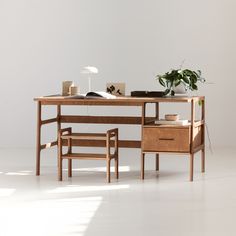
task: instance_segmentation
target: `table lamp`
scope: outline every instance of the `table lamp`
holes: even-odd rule
[[[91,76],[92,74],[96,74],[98,73],[98,69],[96,67],[90,66],[86,66],[86,68],[85,66],[81,72],[83,74],[88,74],[88,89],[89,91],[87,92],[91,92],[92,91],[91,84]]]

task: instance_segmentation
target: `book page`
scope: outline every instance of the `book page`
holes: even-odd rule
[[[94,92],[88,92],[86,95],[86,97],[101,97],[109,99],[113,99],[117,97],[116,96],[103,91],[98,91]]]

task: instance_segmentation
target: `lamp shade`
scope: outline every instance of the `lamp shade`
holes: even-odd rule
[[[87,66],[83,68],[81,72],[83,74],[97,74],[98,73],[98,69],[95,67],[91,66]]]

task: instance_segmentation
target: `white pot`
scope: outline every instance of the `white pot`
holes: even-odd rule
[[[183,83],[180,83],[176,88],[174,85],[173,90],[175,93],[176,94],[186,94],[187,92],[187,91]]]

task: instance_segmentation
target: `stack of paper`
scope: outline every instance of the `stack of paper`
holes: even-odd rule
[[[157,121],[156,119],[155,124],[160,125],[188,125],[189,121],[188,123],[188,120],[184,120],[170,121],[162,119],[158,120]]]

